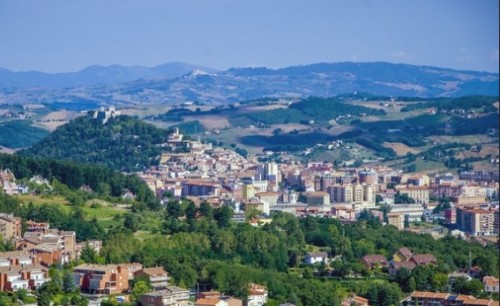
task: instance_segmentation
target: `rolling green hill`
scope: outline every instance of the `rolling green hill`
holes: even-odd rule
[[[39,141],[48,135],[50,133],[48,131],[40,128],[31,126],[31,122],[26,120],[16,120],[0,123],[0,146],[11,148],[20,148],[29,146]]]
[[[100,164],[121,171],[129,171],[140,170],[156,163],[156,159],[163,149],[158,145],[166,142],[168,131],[161,129],[129,116],[121,116],[112,118],[104,125],[99,122],[85,116],[73,120],[57,129],[47,137],[30,148],[19,153],[21,155],[45,157],[71,160],[81,162]]]
[[[359,117],[364,115],[385,116],[385,111],[352,104],[344,102],[336,98],[324,98],[312,97],[290,105],[288,108],[254,112],[244,114],[229,118],[230,122],[235,126],[255,125],[260,123],[268,125],[277,124],[300,123],[306,123],[312,120],[325,123],[332,119],[336,119],[340,116]]]

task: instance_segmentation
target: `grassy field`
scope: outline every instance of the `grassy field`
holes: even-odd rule
[[[480,161],[472,163],[474,170],[491,171],[493,172],[498,171],[499,167],[499,165],[497,164],[491,163],[488,161]]]
[[[91,219],[96,218],[100,224],[104,226],[105,228],[113,225],[121,224],[121,219],[130,209],[115,206],[107,201],[93,199],[88,201],[81,207],[87,219]],[[36,206],[40,206],[44,204],[58,206],[65,214],[70,214],[73,208],[65,198],[61,196],[53,196],[49,197],[45,196],[25,195],[18,195],[17,197],[26,205],[30,202]]]
[[[419,159],[414,162],[416,166],[417,172],[436,173],[440,171],[444,171],[447,169],[444,165],[444,164],[440,162]]]
[[[54,205],[61,206],[67,213],[70,209],[69,203],[64,197],[60,196],[44,196],[32,195],[25,194],[21,195],[17,195],[17,198],[21,200],[24,204],[29,204],[27,203],[32,202],[35,206],[39,206],[43,204]]]
[[[429,137],[434,141],[439,144],[443,144],[456,142],[469,144],[473,145],[478,144],[490,142],[492,141],[491,137],[484,135],[477,134],[475,135],[453,136],[446,135],[440,136],[435,136]]]
[[[100,200],[89,200],[82,208],[82,209],[88,218],[95,218],[99,220],[106,220],[113,219],[117,215],[123,215],[130,210],[125,208],[115,206],[108,202]],[[97,204],[99,205],[92,205]]]
[[[140,240],[145,240],[156,237],[159,234],[153,234],[152,232],[140,230],[134,233],[134,237]]]
[[[405,144],[399,143],[395,143],[385,142],[382,144],[386,147],[391,148],[396,152],[398,156],[404,156],[408,153],[411,153],[416,154],[420,152],[421,151],[407,146]]]
[[[247,145],[240,143],[239,138],[248,135],[257,135],[263,132],[257,128],[233,128],[229,129],[221,130],[219,134],[210,135],[206,135],[201,138],[206,139],[204,140],[211,139],[215,139],[218,141],[222,141],[225,148],[230,148],[229,144],[236,144],[237,146],[246,150],[251,154],[262,153],[263,146],[253,146]]]

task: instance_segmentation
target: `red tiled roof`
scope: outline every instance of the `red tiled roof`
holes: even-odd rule
[[[367,255],[363,257],[363,261],[368,264],[371,265],[376,264],[374,263],[387,264],[387,260],[384,255],[380,255],[374,254],[376,255]]]
[[[416,264],[414,262],[408,261],[403,261],[399,262],[396,262],[392,263],[392,266],[397,270],[402,269],[400,268],[405,268],[409,270],[411,270],[415,268]]]
[[[142,271],[143,273],[151,276],[156,275],[164,275],[169,274],[161,267],[152,267],[150,268],[143,268]]]
[[[443,300],[447,298],[450,294],[451,293],[434,292],[430,292],[414,291],[411,295],[411,297],[418,298],[437,299],[441,299]]]
[[[417,264],[418,265],[425,265],[433,263],[436,263],[437,261],[434,255],[430,254],[417,254],[412,256],[411,260]]]
[[[406,247],[401,247],[398,251],[399,253],[408,258],[412,255],[412,252]]]

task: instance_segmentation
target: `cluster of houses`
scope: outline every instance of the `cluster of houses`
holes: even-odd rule
[[[49,223],[40,223],[32,221],[26,221],[27,230],[21,237],[21,219],[10,214],[0,213],[0,234],[3,239],[11,241],[16,249],[13,251],[0,253],[0,291],[14,291],[21,289],[34,290],[50,279],[48,275],[48,267],[55,264],[60,265],[70,262],[72,260],[77,259],[84,245],[88,245],[97,251],[99,251],[102,244],[100,241],[90,241],[83,243],[76,243],[76,233],[73,231],[62,231],[55,229],[50,229]]]
[[[424,266],[437,265],[437,258],[432,254],[416,254],[406,247],[400,247],[393,255],[390,261],[384,255],[374,254],[364,256],[361,260],[362,264],[369,270],[378,269],[386,271],[391,276],[395,276],[398,271],[403,268],[410,271],[414,269],[418,266]],[[313,265],[321,263],[329,264],[331,260],[327,252],[322,251],[318,252],[307,252],[303,261],[307,264]],[[468,281],[472,279],[471,275],[477,278],[481,271],[476,271],[476,267],[471,267],[467,273],[463,272],[452,272],[448,276],[450,286],[457,278],[461,277]],[[500,292],[499,282],[498,278],[491,276],[483,276],[484,293]],[[406,305],[472,305],[470,304],[450,304],[414,303],[410,303],[411,301],[415,302],[418,297],[422,297],[421,293],[416,292],[412,295],[413,299],[410,296],[406,301]],[[346,301],[349,301],[350,305],[368,305],[368,300],[354,295],[349,297]],[[473,304],[476,305],[498,305],[487,299],[488,304]],[[468,302],[472,302],[473,297],[468,296]],[[454,296],[448,293],[448,296]]]
[[[171,285],[169,274],[161,267],[144,268],[141,263],[125,263],[117,265],[111,264],[106,265],[84,264],[74,267],[73,273],[75,282],[80,288],[81,291],[89,294],[108,295],[126,293],[130,291],[130,285],[131,281],[138,277],[147,279],[153,290],[140,296],[141,305],[148,306],[162,306],[166,305],[193,306],[206,306],[210,305],[215,306],[262,306],[267,302],[268,294],[266,287],[251,282],[248,286],[248,296],[245,300],[225,295],[216,291],[202,292],[195,294],[195,301],[193,305],[193,294],[187,289]]]
[[[385,256],[376,254],[372,255],[367,255],[362,258],[362,262],[365,267],[369,269],[380,268],[387,268],[389,274],[394,276],[400,268],[405,268],[409,270],[413,270],[417,266],[437,265],[437,261],[434,255],[430,254],[413,254],[407,247],[402,247],[395,252],[391,261],[387,261]]]
[[[500,302],[489,299],[479,299],[469,295],[455,294],[443,292],[430,292],[414,291],[410,296],[403,300],[401,304],[404,306],[430,305],[437,306],[471,306],[475,305],[486,306],[498,306]]]
[[[189,305],[202,306],[206,305],[227,306],[262,306],[267,302],[268,296],[267,290],[264,286],[252,283],[248,285],[248,299],[243,300],[214,291],[197,293],[196,301],[193,305],[193,294],[187,289],[171,285],[169,273],[161,267],[144,267],[139,263],[123,263],[121,264],[81,264],[73,268],[73,275],[74,281],[82,293],[100,296],[116,295],[130,292],[132,281],[137,278],[146,279],[153,291],[143,294],[140,298],[142,305],[160,306],[167,305]],[[16,291],[22,289],[34,291],[50,279],[48,271],[50,266],[54,264],[62,264],[79,256],[73,232],[42,231],[35,234],[29,232],[20,240],[16,242],[16,251],[0,253],[0,291]],[[30,246],[34,243],[38,243],[36,247]],[[39,223],[37,227],[43,227]]]
[[[278,164],[272,161],[260,162],[255,158],[246,159],[233,151],[203,143],[199,140],[186,140],[177,130],[169,136],[167,146],[174,148],[181,146],[189,150],[164,153],[161,157],[159,166],[149,169],[140,176],[159,197],[172,196],[176,198],[186,197],[197,203],[206,202],[214,206],[228,205],[235,208],[236,213],[257,209],[265,216],[274,211],[285,211],[299,217],[309,215],[336,218],[346,222],[355,221],[363,209],[370,209],[375,216],[400,229],[404,229],[406,220],[410,222],[420,221],[431,213],[438,203],[431,202],[432,198],[450,198],[453,206],[433,218],[444,219],[466,235],[477,236],[498,234],[498,203],[491,204],[488,200],[499,192],[499,178],[497,172],[470,171],[458,176],[447,173],[432,178],[425,174],[407,174],[402,171],[382,166],[374,166],[370,168],[336,168],[332,163],[314,162],[303,164],[295,160],[289,159]],[[389,205],[392,209],[387,216],[383,216],[377,202]],[[398,199],[405,195],[415,203],[398,203]],[[487,225],[472,220],[476,218],[487,220]]]
[[[155,267],[145,268],[139,263],[124,263],[122,264],[110,264],[106,265],[88,264],[84,264],[74,267],[73,272],[75,283],[79,286],[81,291],[85,293],[101,295],[114,295],[130,292],[130,282],[137,278],[143,278],[147,279],[153,291],[142,294],[140,297],[141,304],[145,306],[182,305],[193,305],[192,300],[192,293],[187,289],[176,286],[170,284],[170,275],[161,267]],[[248,285],[248,298],[244,301],[234,297],[228,296],[216,291],[202,292],[196,294],[194,305],[197,306],[214,305],[219,306],[263,306],[267,301],[268,293],[266,287],[252,283]]]
[[[15,251],[0,253],[0,291],[16,291],[22,289],[32,291],[37,289],[50,279],[48,271],[50,266],[65,264],[80,257],[80,253],[84,246],[88,246],[99,252],[103,244],[99,241],[89,241],[77,244],[75,232],[51,229],[49,224],[30,221],[26,221],[26,232],[21,237],[21,219],[10,214],[0,213],[0,235],[6,239],[12,241],[15,247]],[[145,294],[140,297],[142,305],[193,305],[190,290],[170,285],[170,275],[161,267],[143,267],[141,263],[103,264],[82,264],[73,268],[73,276],[75,284],[80,288],[81,292],[96,295],[112,295],[126,293],[131,290],[130,283],[136,278],[146,278],[153,291]],[[196,305],[239,306],[237,305],[260,306],[266,304],[268,292],[264,286],[251,283],[248,288],[248,297],[245,301],[213,291],[198,294]]]

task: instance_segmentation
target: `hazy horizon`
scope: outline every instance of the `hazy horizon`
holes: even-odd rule
[[[420,1],[400,0],[367,0],[349,1],[327,0],[256,0],[251,2],[232,0],[119,1],[77,0],[73,1],[53,0],[41,2],[26,0],[7,0],[0,2],[0,67],[15,71],[40,71],[49,73],[76,72],[92,65],[108,66],[114,65],[151,67],[173,62],[196,64],[220,70],[236,67],[262,67],[277,68],[318,63],[355,62],[383,62],[430,66],[499,73],[499,4],[497,0],[424,0]]]

